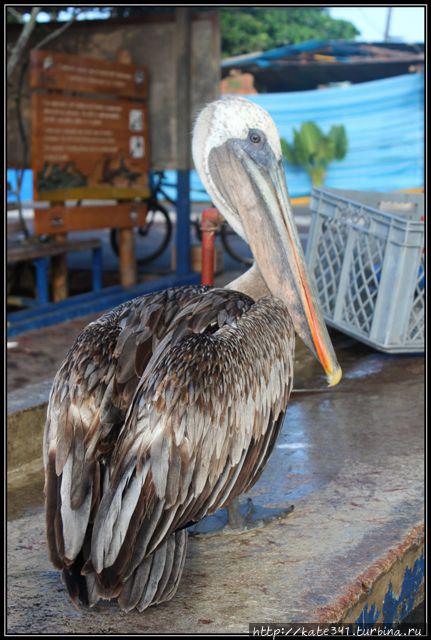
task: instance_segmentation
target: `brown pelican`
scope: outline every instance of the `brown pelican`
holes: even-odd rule
[[[279,137],[271,117],[260,107],[242,98],[231,97],[218,100],[203,108],[193,130],[193,155],[196,168],[211,198],[228,222],[250,245],[256,262],[251,269],[224,289],[194,286],[172,289],[134,299],[114,309],[86,327],[72,346],[55,378],[50,396],[44,440],[47,533],[50,559],[61,572],[72,600],[92,606],[101,598],[116,599],[123,610],[144,609],[174,596],[184,566],[188,526],[222,507],[256,482],[273,448],[292,388],[295,331],[322,364],[330,385],[337,384],[342,374],[307,274],[286,187]]]

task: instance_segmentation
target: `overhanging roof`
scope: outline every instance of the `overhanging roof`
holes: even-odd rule
[[[260,92],[279,92],[312,89],[323,84],[348,81],[354,83],[367,81],[409,73],[411,71],[417,71],[424,61],[424,49],[422,44],[383,43],[365,43],[361,42],[312,40],[304,43],[289,45],[263,52],[259,52],[228,58],[222,61],[222,77],[226,77],[234,68],[254,75],[256,89]]]

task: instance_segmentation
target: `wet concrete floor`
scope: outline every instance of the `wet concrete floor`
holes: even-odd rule
[[[326,388],[319,367],[301,345],[297,350],[295,382],[283,428],[274,451],[260,480],[249,494],[258,506],[286,508],[293,504],[296,509],[288,516],[250,531],[191,538],[182,581],[174,600],[141,613],[133,612],[126,615],[108,602],[88,611],[75,609],[69,602],[57,571],[50,566],[46,553],[41,485],[32,479],[33,492],[12,492],[10,499],[14,503],[8,525],[8,579],[7,600],[9,633],[145,633],[248,632],[249,622],[310,622],[327,619],[326,611],[344,596],[349,596],[360,575],[402,543],[413,529],[423,522],[423,401],[424,379],[423,358],[418,356],[392,356],[379,353],[341,334],[333,333],[335,346],[344,374],[342,382],[333,389]]]

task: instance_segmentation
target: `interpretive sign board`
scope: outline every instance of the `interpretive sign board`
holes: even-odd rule
[[[113,63],[76,56],[45,51],[33,51],[31,57],[31,84],[34,89],[46,89],[32,94],[32,163],[35,199],[55,201],[90,199],[123,199],[144,198],[148,195],[148,177],[149,163],[147,107],[142,99],[146,94],[146,74],[144,70],[128,64]],[[111,97],[115,93],[119,93],[122,97]],[[102,96],[101,92],[111,95]]]

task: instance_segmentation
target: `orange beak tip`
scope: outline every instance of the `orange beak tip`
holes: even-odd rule
[[[333,387],[337,385],[340,381],[342,377],[342,370],[340,366],[338,366],[334,371],[327,374],[327,378],[328,384],[329,387]]]

